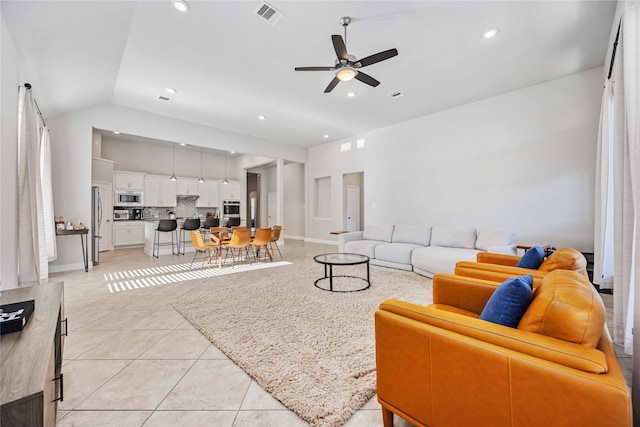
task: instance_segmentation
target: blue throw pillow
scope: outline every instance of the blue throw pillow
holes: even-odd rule
[[[534,246],[526,251],[524,255],[520,259],[516,265],[516,267],[519,267],[537,270],[544,260],[544,253],[543,249],[539,246]]]
[[[480,315],[480,319],[507,326],[515,328],[517,327],[521,318],[524,314],[532,300],[532,293],[533,277],[531,275],[513,277],[508,279],[499,286],[492,295]]]

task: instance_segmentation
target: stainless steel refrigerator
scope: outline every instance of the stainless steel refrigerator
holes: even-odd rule
[[[99,264],[99,252],[101,235],[100,237],[100,228],[102,221],[102,205],[99,186],[92,186],[92,200],[91,225],[92,259],[93,265]]]

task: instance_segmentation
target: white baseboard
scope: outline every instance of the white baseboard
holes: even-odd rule
[[[338,246],[338,242],[333,240],[328,240],[312,238],[305,238],[304,240],[305,242],[316,243],[331,245]]]
[[[62,272],[76,270],[84,270],[84,263],[78,263],[74,264],[69,264],[61,265],[49,266],[49,272],[52,273]],[[92,269],[92,264],[93,263],[89,262],[89,269]]]

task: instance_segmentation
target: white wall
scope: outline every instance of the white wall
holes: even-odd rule
[[[24,82],[21,78],[19,59],[14,45],[1,14],[2,7],[0,9],[0,132],[1,136],[0,163],[1,167],[0,190],[0,249],[0,289],[9,289],[17,286],[18,280],[17,257],[17,149],[17,120],[18,98],[18,86]]]
[[[490,226],[507,227],[516,232],[518,242],[549,243],[555,246],[572,246],[585,251],[593,249],[593,210],[595,163],[595,146],[602,90],[602,67],[366,133],[352,138],[311,148],[309,152],[309,203],[313,204],[313,179],[330,175],[332,179],[332,218],[328,220],[310,218],[309,238],[329,239],[329,231],[343,229],[343,173],[364,171],[365,224],[409,224]],[[340,143],[351,140],[354,149],[340,153]],[[365,138],[365,148],[355,149],[355,139]]]
[[[307,149],[270,142],[256,138],[118,106],[109,104],[85,109],[63,116],[45,119],[51,130],[54,204],[55,215],[70,219],[77,219],[85,224],[90,224],[91,170],[92,142],[93,128],[108,130],[118,130],[123,133],[167,141],[183,142],[194,145],[217,149],[233,149],[237,151],[283,158],[304,163],[307,159]],[[49,265],[55,271],[72,268],[77,269],[84,267],[79,243],[72,238],[58,239],[58,259]],[[103,140],[102,153],[105,154],[105,145]]]

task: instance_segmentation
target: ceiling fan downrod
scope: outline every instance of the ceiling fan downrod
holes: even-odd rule
[[[340,20],[341,25],[344,27],[344,42],[346,48],[347,42],[347,27],[350,23],[351,22],[351,18],[347,16],[343,17]]]

